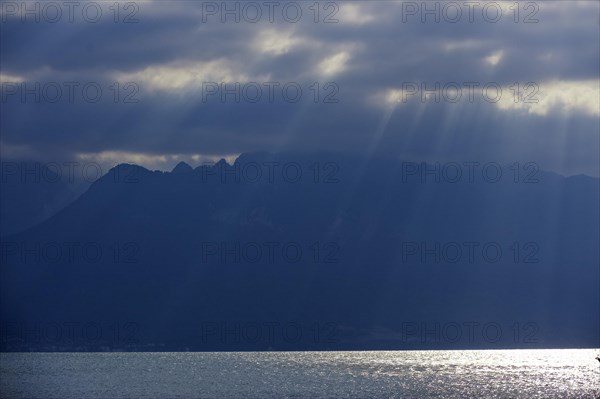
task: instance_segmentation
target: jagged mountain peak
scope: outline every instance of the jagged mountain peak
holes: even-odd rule
[[[183,173],[188,173],[193,171],[193,169],[190,165],[183,161],[181,161],[175,166],[171,172],[172,173],[178,174]]]

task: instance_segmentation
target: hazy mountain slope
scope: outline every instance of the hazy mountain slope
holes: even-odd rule
[[[599,304],[598,281],[598,180],[582,176],[567,178],[539,171],[534,183],[515,182],[508,167],[501,181],[424,182],[405,173],[407,164],[391,159],[366,160],[320,154],[315,156],[247,154],[239,158],[235,167],[222,162],[212,167],[188,168],[180,164],[174,173],[152,172],[138,166],[120,165],[90,187],[79,199],[43,224],[3,240],[1,302],[3,322],[32,325],[57,322],[134,323],[137,327],[135,345],[165,344],[167,348],[222,349],[261,349],[446,347],[587,346],[597,344]],[[298,324],[304,334],[296,341],[280,334],[274,340],[265,340],[265,326],[260,340],[244,339],[240,332],[248,324]],[[491,322],[501,327],[503,335],[496,341],[489,339],[468,340],[466,325],[481,327]],[[290,168],[285,176],[275,173],[270,180],[266,165],[296,165],[303,177],[295,183]],[[454,342],[441,329],[454,323],[461,326],[462,337]],[[515,323],[530,325],[524,333],[536,339],[530,342],[512,330]],[[422,323],[435,331],[424,338],[411,330]],[[315,325],[328,329],[327,339],[313,337]],[[252,179],[250,172],[261,169],[263,179]],[[16,348],[24,341],[14,340],[3,348]]]

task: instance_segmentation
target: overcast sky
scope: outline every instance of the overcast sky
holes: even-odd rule
[[[407,160],[537,162],[541,168],[565,174],[599,175],[600,129],[600,1],[492,2],[428,2],[426,11],[420,2],[380,1],[288,2],[227,3],[229,14],[221,2],[169,1],[119,2],[118,14],[112,1],[68,6],[61,2],[2,2],[0,59],[2,88],[1,153],[3,160],[30,159],[44,161],[83,160],[103,162],[136,162],[151,168],[167,169],[183,159],[197,166],[202,160],[236,155],[248,151],[338,151],[394,155]],[[430,91],[423,99],[423,89]]]

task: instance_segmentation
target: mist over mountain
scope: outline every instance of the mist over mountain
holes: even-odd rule
[[[50,168],[45,164],[37,162],[8,162],[0,162],[0,176],[2,188],[0,192],[0,236],[17,233],[33,226],[52,216],[72,202],[86,189],[89,183],[74,179],[73,176],[63,175],[61,169]]]
[[[597,345],[599,333],[599,179],[582,176],[565,177],[537,170],[534,164],[421,164],[390,158],[369,158],[328,154],[278,154],[254,153],[241,155],[232,166],[225,162],[193,168],[182,162],[170,172],[151,171],[136,165],[122,164],[110,170],[73,203],[39,225],[2,239],[0,291],[4,350],[52,347],[54,341],[65,347],[65,326],[73,324],[76,332],[87,326],[126,326],[131,340],[110,341],[106,333],[96,340],[85,340],[86,347],[190,349],[195,350],[467,348],[473,347],[573,347]],[[48,339],[48,325],[64,334],[61,339]]]

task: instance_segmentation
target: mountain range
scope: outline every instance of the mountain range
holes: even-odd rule
[[[1,350],[188,350],[280,350],[597,347],[600,334],[599,251],[599,179],[586,176],[566,177],[538,170],[534,164],[499,165],[454,163],[434,164],[407,162],[389,157],[368,158],[337,154],[243,153],[232,165],[223,161],[194,168],[182,162],[170,172],[152,171],[132,164],[121,164],[90,185],[86,192],[46,220],[23,231],[3,236],[0,273]]]

